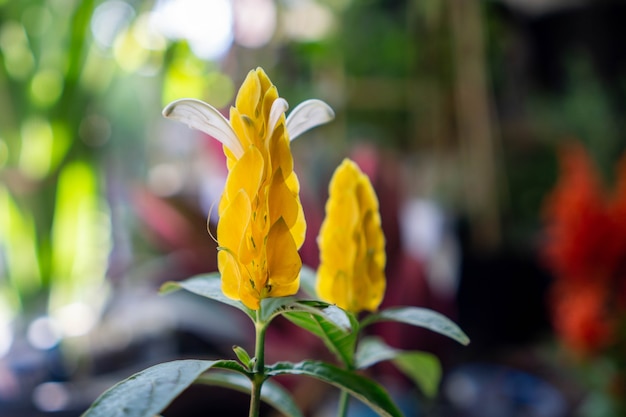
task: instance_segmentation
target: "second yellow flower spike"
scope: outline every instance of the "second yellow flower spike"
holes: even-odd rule
[[[365,310],[376,311],[384,296],[386,282],[384,270],[386,261],[385,248],[385,240],[381,225],[378,200],[374,190],[368,178],[353,161],[346,158],[336,170],[329,185],[329,197],[326,207],[326,216],[317,239],[320,251],[320,265],[317,272],[317,293],[319,297],[342,308],[356,313]]]

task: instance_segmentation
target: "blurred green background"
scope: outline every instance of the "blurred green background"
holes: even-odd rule
[[[205,230],[205,218],[218,197],[224,173],[219,147],[205,137],[162,119],[162,106],[177,98],[194,97],[227,109],[247,71],[261,65],[292,107],[306,98],[321,98],[336,110],[337,120],[292,143],[311,229],[302,258],[315,264],[314,233],[321,219],[328,177],[346,154],[361,159],[381,191],[383,216],[391,220],[388,250],[403,251],[407,226],[399,217],[404,203],[416,200],[433,202],[456,225],[451,232],[461,248],[451,263],[470,255],[489,260],[502,252],[520,254],[534,264],[541,237],[541,206],[556,177],[556,149],[572,139],[583,142],[610,183],[613,168],[625,144],[623,125],[626,49],[622,26],[626,16],[626,7],[619,1],[491,0],[105,0],[0,0],[0,380],[0,416],[77,411],[84,403],[49,403],[58,386],[44,386],[43,401],[28,388],[49,381],[72,381],[100,371],[89,359],[108,336],[102,329],[115,302],[146,287],[155,292],[161,282],[214,268],[214,244]],[[445,307],[463,316],[464,309],[456,304],[460,273],[452,271],[453,284],[444,291]],[[121,314],[143,316],[138,325],[143,331],[162,316],[139,304]],[[533,306],[542,311],[545,277],[530,280]],[[528,325],[528,341],[547,320],[542,315]],[[47,368],[44,373],[15,371],[16,359],[22,366]],[[62,370],[50,370],[51,351]],[[486,338],[493,348],[502,340]],[[24,352],[39,352],[37,361]],[[467,319],[469,328],[482,326]]]

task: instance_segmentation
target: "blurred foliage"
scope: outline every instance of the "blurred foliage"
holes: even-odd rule
[[[600,4],[589,3],[580,8],[568,5],[538,14],[526,13],[523,8],[517,9],[502,2],[492,2],[484,4],[488,54],[488,68],[493,90],[494,109],[500,134],[502,173],[505,179],[506,192],[501,195],[501,204],[505,209],[503,220],[508,239],[517,244],[527,244],[540,227],[545,196],[556,181],[557,169],[555,150],[570,142],[583,142],[607,181],[612,177],[612,170],[626,143],[621,118],[625,92],[621,81],[624,77],[623,42],[616,34],[625,15],[621,3],[608,1]],[[593,28],[603,27],[599,32]]]
[[[198,56],[192,42],[153,31],[150,15],[161,2],[144,1],[0,0],[0,282],[0,320],[8,321],[22,311],[42,313],[79,300],[102,300],[108,268],[123,270],[133,262],[134,223],[128,220],[130,182],[142,183],[156,163],[187,160],[199,152],[183,140],[165,142],[159,114],[162,104],[181,97],[195,97],[224,108],[233,100],[234,87],[251,67],[262,65],[282,89],[280,94],[294,104],[307,97],[323,97],[337,110],[337,122],[298,145],[296,152],[308,159],[311,184],[336,160],[356,144],[370,142],[396,155],[406,180],[404,195],[436,198],[461,218],[469,212],[467,179],[476,177],[496,192],[495,223],[502,223],[504,239],[524,244],[537,232],[541,204],[555,177],[554,147],[571,138],[584,141],[601,168],[611,167],[625,143],[620,113],[623,73],[606,80],[597,69],[594,52],[565,42],[562,54],[546,57],[532,55],[542,35],[535,27],[547,19],[515,10],[504,2],[480,2],[475,20],[485,53],[456,45],[470,26],[460,27],[454,19],[455,0],[315,0],[259,2],[273,6],[277,20],[267,43],[245,47],[235,34],[231,45],[223,54],[210,58]],[[462,124],[459,82],[471,60],[484,61],[486,83],[470,98],[487,101],[489,113],[480,123],[493,138],[491,148],[479,149],[495,167],[494,172],[475,172],[468,163],[475,146]],[[554,62],[564,68],[558,87],[540,82],[540,69]],[[184,164],[184,182],[200,182],[191,164]],[[575,36],[555,30],[557,39]]]
[[[33,0],[0,4],[0,152],[0,321],[7,323],[20,311],[36,315],[54,311],[79,300],[96,308],[106,301],[106,272],[110,262],[109,256],[116,239],[126,239],[126,234],[119,230],[132,226],[125,223],[119,187],[126,180],[144,176],[144,138],[153,133],[149,127],[159,115],[162,103],[183,96],[203,95],[222,105],[228,104],[233,95],[232,82],[211,63],[194,56],[184,42],[169,44],[147,24],[152,2]]]
[[[100,117],[98,101],[99,93],[88,81],[87,64],[90,52],[89,22],[95,6],[94,1],[74,2],[10,1],[1,6],[0,47],[0,101],[3,109],[0,121],[0,141],[6,150],[1,170],[2,211],[5,226],[0,231],[0,246],[3,261],[0,265],[0,305],[11,306],[14,311],[21,307],[38,309],[32,303],[41,305],[40,296],[51,291],[51,302],[58,307],[87,296],[101,284],[106,261],[109,235],[107,207],[103,204],[98,170],[99,158],[96,150],[105,140],[109,122]]]

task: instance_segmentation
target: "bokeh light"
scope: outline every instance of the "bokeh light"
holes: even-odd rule
[[[130,73],[138,72],[143,65],[148,61],[150,53],[147,49],[143,48],[140,44],[131,27],[130,28],[121,32],[114,42],[114,48],[113,46],[114,55],[119,66],[124,70]]]
[[[61,333],[58,325],[50,316],[42,316],[32,321],[28,327],[27,336],[27,340],[34,348],[42,350],[47,350],[56,346],[61,341]]]
[[[6,163],[9,157],[9,150],[5,140],[4,140],[0,136],[0,168],[2,168]]]
[[[53,315],[61,333],[65,337],[72,337],[84,335],[88,333],[93,328],[97,321],[97,317],[96,313],[92,307],[82,302],[75,302],[58,309]]]
[[[233,11],[231,1],[227,0],[159,0],[156,4],[152,17],[159,31],[168,38],[174,40],[184,40],[188,42],[192,51],[199,57],[209,60],[215,60],[224,56],[229,49],[233,41]]]
[[[33,391],[32,400],[36,407],[40,410],[46,412],[54,412],[63,410],[69,404],[70,395],[66,387],[62,384],[58,382],[46,382],[37,386]]]
[[[45,69],[37,72],[33,77],[31,82],[30,91],[33,103],[34,103],[42,107],[48,107],[57,102],[63,90],[63,78],[61,72],[55,69]]]
[[[0,46],[4,58],[4,62],[8,75],[15,79],[20,80],[27,78],[32,71],[35,65],[34,58],[30,49],[26,33],[23,26],[17,22],[8,21],[4,23],[0,29]]]
[[[126,2],[118,0],[109,0],[99,5],[94,11],[91,21],[91,28],[94,38],[98,44],[105,48],[109,48],[113,46],[115,40],[119,33],[127,28],[136,14],[132,6]]]
[[[167,163],[163,163],[155,166],[150,169],[148,177],[148,183],[151,190],[158,196],[167,197],[175,195],[182,189],[184,177],[179,167],[173,164]]]
[[[13,341],[13,337],[14,337],[12,328],[9,322],[5,321],[0,315],[0,359],[7,354],[11,348]]]
[[[235,28],[234,36],[235,40],[239,45],[250,48],[259,48],[267,44],[272,38],[276,29],[277,19],[277,11],[273,0],[234,0],[234,18]]]
[[[48,120],[40,117],[32,117],[24,122],[21,130],[22,142],[19,165],[24,172],[33,178],[40,178],[47,174],[50,168],[53,143],[53,134],[52,129]]]
[[[328,7],[313,0],[289,0],[282,15],[281,23],[286,36],[294,40],[303,41],[315,41],[323,39],[331,33],[336,23],[335,18],[332,12]]]

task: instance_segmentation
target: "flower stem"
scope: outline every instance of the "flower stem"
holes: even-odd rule
[[[252,384],[250,404],[249,417],[259,417],[261,399],[261,391],[262,385],[265,379],[264,368],[264,347],[266,328],[266,323],[262,322],[261,317],[261,312],[260,307],[256,312],[255,329],[256,333],[255,348],[255,362],[253,370]]]
[[[337,417],[346,417],[347,415],[348,410],[349,406],[349,394],[346,390],[342,390],[340,396],[338,409],[337,413]]]
[[[258,417],[260,410],[260,395],[262,383],[262,379],[258,379],[258,375],[255,374],[252,381],[252,387],[250,403],[249,417]]]
[[[261,307],[256,311],[255,329],[256,333],[255,352],[255,357],[256,359],[254,367],[254,372],[262,374],[264,373],[264,348],[266,328],[266,324],[262,322],[261,317]]]

